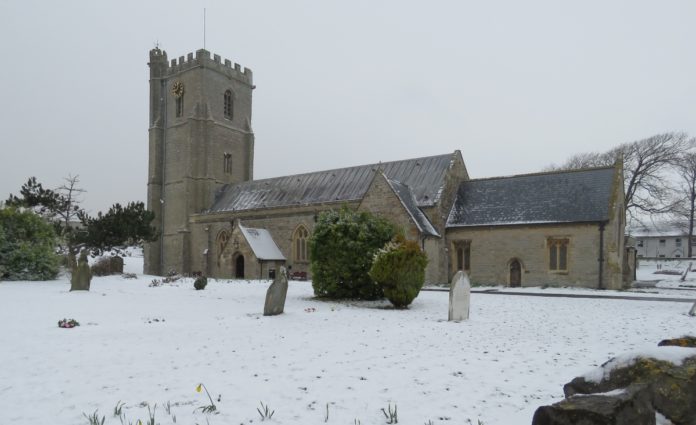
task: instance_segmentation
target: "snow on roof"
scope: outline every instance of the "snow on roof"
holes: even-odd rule
[[[684,236],[688,236],[688,231],[685,229],[686,223],[682,226],[674,223],[656,222],[654,223],[649,223],[642,225],[633,226],[627,231],[631,236],[639,238],[646,237]]]
[[[251,181],[225,185],[216,194],[214,203],[207,213],[305,205],[333,202],[344,202],[362,199],[370,184],[377,169],[381,169],[388,178],[395,179],[409,186],[415,197],[419,206],[431,206],[437,203],[441,194],[445,176],[453,161],[453,153],[441,155],[373,164]]]
[[[456,227],[492,225],[533,224],[552,223],[597,222],[609,220],[609,208],[614,185],[615,169],[611,167],[533,174],[465,181],[460,184],[454,204],[448,218],[447,227]]]
[[[255,255],[260,260],[286,260],[269,233],[266,229],[248,228],[240,225],[239,228],[249,244]]]
[[[598,383],[609,376],[612,371],[619,368],[629,366],[635,363],[638,358],[652,358],[658,360],[672,363],[676,365],[681,365],[686,359],[696,356],[696,348],[668,346],[662,347],[651,347],[639,351],[623,354],[613,358],[598,368],[584,375],[585,379],[590,382]]]

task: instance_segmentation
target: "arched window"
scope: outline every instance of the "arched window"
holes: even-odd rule
[[[308,262],[308,247],[307,242],[309,237],[309,233],[307,229],[301,224],[296,230],[293,236],[294,256],[294,260],[297,262]]]
[[[224,117],[230,121],[233,117],[233,94],[231,90],[227,90],[224,94]]]
[[[221,230],[218,234],[216,238],[216,246],[217,252],[216,252],[218,267],[220,267],[223,260],[224,255],[230,239],[231,233],[225,230]]]
[[[184,96],[183,94],[176,98],[176,117],[181,117],[183,114],[183,108]]]

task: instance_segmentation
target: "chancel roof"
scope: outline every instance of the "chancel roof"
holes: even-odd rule
[[[419,207],[434,206],[439,200],[446,173],[453,159],[453,153],[442,155],[373,164],[251,181],[226,185],[217,192],[214,203],[207,213],[228,212],[268,208],[309,205],[313,204],[359,200],[363,198],[376,172],[381,169],[387,178],[401,182],[409,187]]]
[[[608,221],[610,203],[616,170],[612,167],[570,171],[545,173],[485,179],[465,181],[460,184],[455,202],[448,218],[447,227],[462,227],[469,226],[585,222]]]

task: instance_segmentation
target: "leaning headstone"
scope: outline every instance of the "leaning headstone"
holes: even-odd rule
[[[82,250],[79,256],[76,267],[72,269],[71,284],[71,291],[78,290],[89,290],[92,276],[91,273],[87,258],[87,250]]]
[[[696,316],[696,301],[692,306],[688,314],[691,316]]]
[[[449,296],[449,310],[448,321],[460,321],[469,319],[470,300],[470,290],[471,288],[469,279],[466,273],[460,270],[454,276],[450,287]]]
[[[268,316],[277,315],[283,313],[288,287],[288,281],[286,267],[280,267],[280,271],[276,275],[275,279],[268,289],[267,291],[264,308],[264,316]]]

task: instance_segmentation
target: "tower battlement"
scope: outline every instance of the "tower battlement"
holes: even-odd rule
[[[219,55],[215,54],[211,56],[211,52],[204,49],[200,49],[193,53],[189,53],[185,56],[180,56],[178,59],[174,58],[168,63],[166,74],[171,75],[197,67],[211,68],[229,77],[246,83],[251,86],[253,85],[253,74],[251,70],[238,64],[226,59],[223,60]],[[153,54],[157,55],[154,57],[161,60],[162,56],[166,62],[166,52],[161,53],[152,53],[160,49],[155,49],[150,52],[151,60],[153,60]]]

